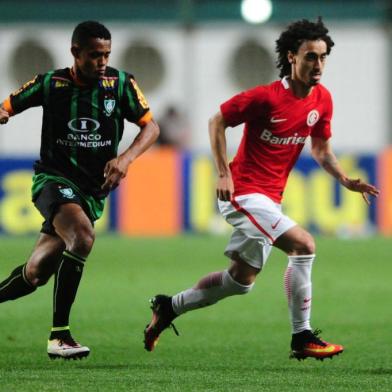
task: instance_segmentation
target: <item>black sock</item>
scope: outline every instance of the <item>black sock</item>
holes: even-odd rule
[[[57,339],[64,340],[71,338],[70,330],[69,326],[65,326],[67,327],[53,327],[51,330],[50,337],[49,335],[49,340]]]
[[[69,324],[69,317],[72,305],[75,299],[81,278],[83,270],[85,259],[68,251],[64,251],[63,254],[62,259],[56,272],[55,277],[53,299],[53,328],[66,328]]]
[[[10,275],[7,279],[0,283],[0,303],[10,300],[14,300],[21,297],[29,294],[36,290],[36,289],[27,279],[25,275],[25,264],[23,264],[14,269]]]

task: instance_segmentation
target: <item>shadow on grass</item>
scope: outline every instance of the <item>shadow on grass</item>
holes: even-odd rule
[[[213,373],[217,374],[222,373],[222,374],[227,372],[227,365],[205,365],[199,362],[195,370],[195,363],[191,364],[167,363],[166,365],[162,363],[135,363],[114,365],[100,364],[82,364],[77,367],[84,370],[125,369],[142,372],[161,371],[165,367],[167,372],[171,370],[175,372],[179,371],[184,372]],[[263,366],[258,366],[236,367],[235,371],[244,374],[265,372],[274,373],[291,373],[295,374],[302,373],[306,374],[313,369],[317,371],[325,371],[322,367],[317,366],[313,367],[308,366],[304,367],[299,366],[289,367],[281,366],[283,367]],[[346,369],[340,371],[346,374]]]
[[[196,370],[194,364],[179,364],[178,362],[156,363],[120,363],[116,364],[110,363],[96,363],[84,361],[85,362],[69,360],[66,361],[58,359],[44,364],[29,364],[28,371],[48,371],[52,373],[58,371],[63,371],[67,368],[73,371],[116,370],[123,370],[144,372],[161,371],[165,368],[168,372],[172,371],[211,373],[223,373],[227,372],[227,365],[205,365],[199,362]],[[282,373],[308,373],[311,369],[318,370],[324,370],[316,366],[302,366],[298,364],[300,366],[275,366],[249,366],[245,367],[237,366],[235,371],[246,374],[259,372]],[[12,372],[26,370],[26,364],[14,364],[11,366],[2,366],[2,372]],[[367,373],[371,374],[370,369]],[[379,373],[383,375],[388,373]]]

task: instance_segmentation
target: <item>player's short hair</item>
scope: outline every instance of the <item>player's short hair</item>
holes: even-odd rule
[[[73,32],[71,41],[72,45],[76,45],[82,48],[86,46],[91,38],[99,38],[107,40],[111,40],[111,34],[109,30],[102,24],[98,22],[94,21],[84,21],[76,26]]]
[[[283,77],[291,73],[291,65],[288,60],[287,55],[289,51],[296,53],[303,42],[310,40],[322,40],[326,43],[327,49],[327,54],[329,55],[334,44],[334,42],[328,34],[328,30],[322,21],[320,16],[315,23],[305,19],[290,24],[286,30],[282,32],[278,40],[276,40],[276,52],[278,53],[277,68],[280,69],[280,77]]]

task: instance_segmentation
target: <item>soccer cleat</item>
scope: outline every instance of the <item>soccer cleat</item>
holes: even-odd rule
[[[304,331],[293,335],[291,345],[291,353],[290,358],[295,358],[299,360],[303,360],[309,357],[314,358],[318,360],[322,360],[326,358],[330,358],[343,352],[344,349],[343,346],[326,342],[320,339],[318,336],[321,332],[320,330],[316,330],[313,332],[309,330]]]
[[[74,341],[72,337],[68,337],[63,339],[53,339],[48,341],[48,345],[47,349],[48,355],[51,359],[61,358],[67,360],[72,359],[76,360],[77,359],[81,359],[88,356],[91,350],[88,347],[80,345],[80,344]]]
[[[177,316],[174,312],[171,303],[171,297],[164,295],[157,295],[150,300],[152,312],[152,318],[150,323],[146,327],[144,331],[144,346],[147,351],[153,351],[158,342],[159,337],[162,331],[170,327],[172,327],[177,337],[179,334],[176,328],[172,322]]]

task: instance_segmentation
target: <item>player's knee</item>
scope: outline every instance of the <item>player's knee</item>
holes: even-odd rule
[[[308,233],[306,233],[300,240],[296,242],[291,253],[293,255],[300,255],[315,254],[316,250],[315,242],[312,236]]]
[[[260,269],[251,266],[241,259],[241,258],[238,254],[234,253],[232,256],[232,263],[228,271],[229,274],[232,279],[239,284],[247,287],[253,284],[257,276],[260,271]],[[245,292],[244,293],[248,292],[249,290]]]
[[[312,236],[310,234],[306,239],[303,244],[303,254],[315,254],[316,250],[315,242]]]
[[[310,237],[310,238],[303,242],[298,250],[298,254],[309,255],[315,254],[316,252],[316,246],[312,237]]]
[[[90,228],[85,226],[81,226],[75,231],[72,242],[70,245],[70,251],[80,256],[85,257],[89,254],[93,246],[95,239],[95,234],[92,228]]]
[[[52,274],[42,270],[39,266],[32,264],[27,264],[25,268],[25,277],[32,286],[37,287],[45,285],[48,281]]]
[[[44,285],[48,282],[49,278],[49,277],[38,276],[32,279],[29,279],[29,283],[31,283],[31,285],[35,287],[39,287]]]
[[[228,271],[225,271],[224,275],[223,276],[223,286],[225,287],[230,291],[230,295],[242,295],[247,293],[250,292],[254,285],[254,280],[250,281],[250,283],[246,281],[247,285],[242,282],[237,281]]]
[[[254,283],[247,285],[241,285],[237,282],[238,283],[236,289],[236,294],[239,295],[243,295],[249,293],[252,289],[254,285]]]

